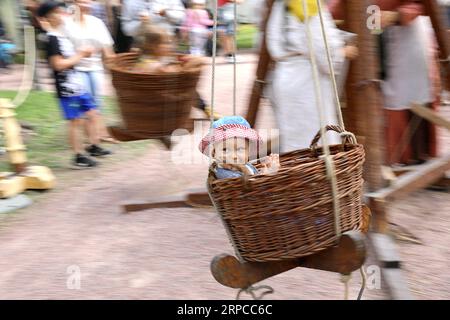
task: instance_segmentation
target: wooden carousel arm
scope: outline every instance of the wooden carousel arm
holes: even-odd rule
[[[327,271],[335,272],[343,274],[349,274],[362,266],[365,260],[366,254],[366,250],[364,240],[364,235],[358,231],[351,231],[342,235],[338,245],[318,253],[303,258],[290,260],[269,262],[241,262],[233,256],[227,255],[222,255],[215,257],[211,263],[211,271],[216,281],[225,286],[238,289],[245,289],[259,282],[297,267],[302,267]]]
[[[343,274],[349,274],[362,266],[366,258],[365,235],[369,228],[371,213],[369,207],[363,206],[363,220],[361,225],[359,231],[352,231],[344,233],[336,246],[330,248],[312,255],[297,259],[269,262],[241,262],[233,256],[227,255],[220,255],[214,258],[210,266],[212,274],[216,281],[225,286],[238,289],[245,289],[259,282],[297,267],[302,267],[340,273]]]

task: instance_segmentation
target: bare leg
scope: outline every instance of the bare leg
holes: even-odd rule
[[[235,50],[233,42],[233,36],[225,34],[223,34],[222,37],[222,45],[224,50],[224,54],[227,55],[234,54]]]
[[[75,154],[77,154],[82,153],[82,149],[83,150],[79,132],[83,123],[83,119],[73,119],[75,120],[70,120],[69,125],[69,142]]]
[[[100,141],[99,140],[98,119],[99,119],[98,112],[95,110],[89,110],[86,114],[86,115],[88,119],[86,126],[89,142],[92,144],[98,145]]]
[[[112,139],[106,127],[105,122],[102,115],[99,111],[95,111],[97,112],[97,127],[98,137],[103,138]]]

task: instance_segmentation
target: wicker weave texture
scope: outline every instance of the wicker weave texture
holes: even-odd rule
[[[148,135],[149,138],[155,137],[168,136],[176,129],[185,128],[190,116],[191,109],[196,101],[196,87],[201,73],[200,69],[187,72],[161,73],[139,73],[130,71],[139,56],[134,53],[119,54],[109,66],[112,76],[113,87],[115,87],[123,121],[126,129],[144,135]]]

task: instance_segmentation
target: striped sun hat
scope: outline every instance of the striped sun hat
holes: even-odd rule
[[[211,130],[208,135],[203,138],[200,143],[199,148],[202,153],[209,156],[210,151],[210,147],[216,143],[224,141],[228,139],[237,137],[247,139],[252,142],[256,142],[258,144],[262,142],[262,140],[256,130],[252,129],[250,125],[243,117],[239,116],[228,116],[220,119],[214,122]]]

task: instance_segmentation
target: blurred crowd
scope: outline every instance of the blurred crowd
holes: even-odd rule
[[[144,24],[149,23],[163,28],[180,44],[185,44],[184,48],[189,47],[184,50],[196,55],[211,55],[212,51],[211,38],[212,40],[213,10],[215,1],[209,0],[154,0],[150,1],[144,0],[99,0],[89,2],[90,9],[88,14],[101,20],[114,40],[113,48],[116,53],[128,52],[133,45],[133,41],[140,33]],[[246,0],[218,0],[218,35],[219,45],[228,61],[233,61],[235,50],[233,43],[234,27],[234,5],[241,3]],[[26,0],[26,8],[30,14],[30,22],[40,32],[45,32],[36,16],[36,10],[42,1],[36,0]],[[71,0],[62,1],[65,5],[67,14],[75,17],[77,9],[77,1]]]

